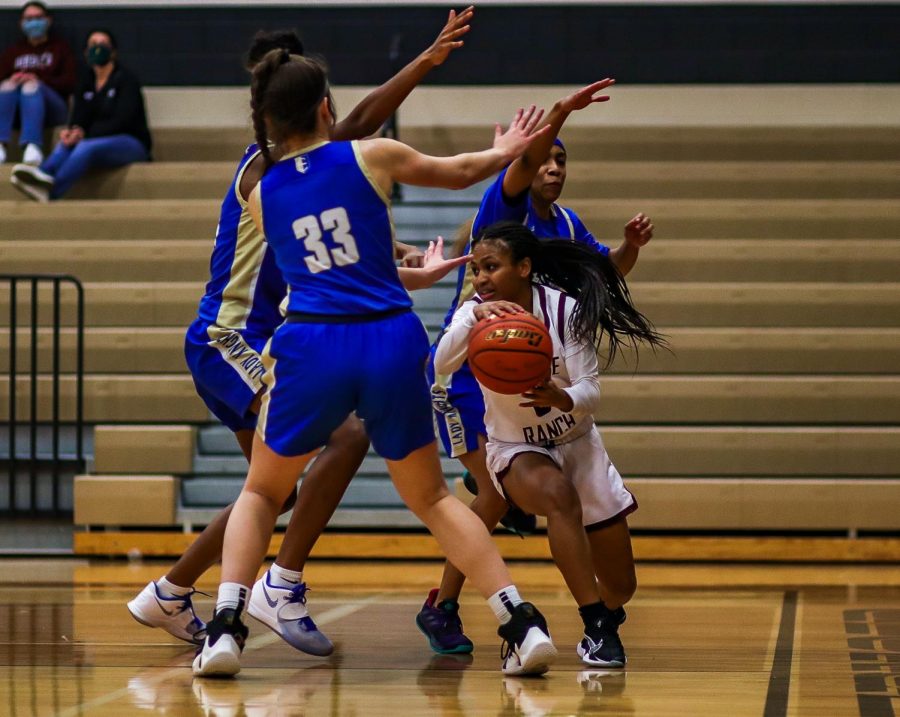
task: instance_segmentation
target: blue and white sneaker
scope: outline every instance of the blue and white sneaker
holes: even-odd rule
[[[309,614],[306,603],[307,584],[301,583],[288,587],[273,585],[270,580],[270,574],[268,570],[253,586],[247,612],[268,627],[294,648],[310,655],[325,656],[332,654],[334,645],[317,627]]]
[[[168,597],[161,594],[156,583],[152,580],[134,599],[127,603],[127,608],[136,621],[150,627],[159,627],[177,638],[196,645],[202,644],[205,637],[206,624],[195,615],[191,597],[197,591],[193,590],[184,596]]]

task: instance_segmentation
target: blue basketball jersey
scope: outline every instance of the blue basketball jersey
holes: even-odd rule
[[[258,185],[266,239],[274,251],[278,265],[288,285],[288,312],[333,316],[369,314],[413,306],[411,300],[401,283],[393,257],[393,227],[389,200],[371,178],[361,154],[358,142],[325,142],[288,155],[271,167]]]
[[[549,239],[559,238],[568,239],[586,244],[602,254],[609,255],[610,248],[596,240],[574,211],[556,204],[551,205],[550,217],[546,220],[537,215],[533,208],[529,188],[514,198],[505,197],[502,186],[507,169],[504,169],[484,193],[481,204],[473,222],[469,243],[467,243],[464,253],[469,253],[471,246],[471,238],[490,225],[503,221],[512,221],[524,223],[538,238]],[[444,320],[444,327],[448,326],[457,307],[474,295],[471,264],[466,264],[458,271],[456,295]]]
[[[268,338],[283,319],[278,308],[286,295],[286,284],[276,264],[274,255],[255,226],[247,210],[247,203],[239,193],[240,181],[247,164],[259,153],[257,145],[252,144],[247,149],[239,164],[229,190],[222,203],[213,252],[210,261],[210,279],[199,305],[198,316],[207,323],[226,329],[245,331]]]

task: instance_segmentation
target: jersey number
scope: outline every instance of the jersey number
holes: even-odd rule
[[[314,274],[330,269],[334,266],[347,266],[358,262],[360,257],[355,239],[350,232],[351,225],[346,211],[342,206],[323,211],[318,218],[314,215],[308,215],[295,220],[292,225],[296,239],[303,241],[304,247],[311,253],[304,258],[308,270]],[[338,246],[331,249],[322,242],[323,231],[331,231],[333,240]]]

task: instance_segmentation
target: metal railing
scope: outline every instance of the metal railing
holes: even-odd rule
[[[7,484],[8,512],[14,514],[48,512],[38,507],[38,473],[42,466],[48,467],[51,474],[51,492],[49,512],[60,514],[60,474],[65,464],[74,465],[77,471],[84,468],[83,411],[84,356],[84,292],[81,282],[70,274],[0,274],[0,283],[6,283],[9,289],[8,406]],[[39,429],[48,421],[39,421],[39,393],[40,375],[48,373],[39,371],[39,314],[40,302],[39,290],[43,285],[52,289],[52,300],[50,380],[51,386],[49,428],[50,450],[42,455],[38,442]],[[60,382],[62,374],[60,342],[63,306],[61,298],[63,284],[73,286],[76,292],[75,321],[76,326],[74,371],[75,385],[74,409],[68,417],[61,416]],[[30,327],[27,369],[20,372],[18,364],[18,344],[20,287],[25,288],[21,295],[28,295],[30,304],[30,321],[22,323]],[[19,396],[18,377],[27,373],[29,378],[27,418],[19,418]],[[60,449],[61,428],[74,425],[74,455],[63,456]],[[21,507],[18,472],[22,464],[27,464],[28,478],[26,489],[28,494],[27,505]],[[17,431],[27,426],[27,457],[18,456]]]

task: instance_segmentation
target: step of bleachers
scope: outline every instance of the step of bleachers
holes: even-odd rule
[[[770,374],[891,374],[897,372],[900,349],[900,327],[859,328],[720,328],[698,327],[676,328],[658,326],[673,347],[672,351],[642,351],[637,359],[627,350],[605,372],[612,374]],[[186,369],[183,353],[184,328],[92,327],[85,332],[85,368],[90,373],[118,374],[141,373],[184,373]],[[52,331],[43,327],[39,332],[38,371],[46,374],[52,367]],[[76,339],[75,329],[64,329],[60,335],[60,366],[74,367]],[[30,329],[19,329],[17,363],[20,368],[30,366]],[[0,372],[8,371],[9,334],[4,332],[0,337]]]
[[[629,280],[638,281],[733,282],[746,278],[748,263],[752,263],[754,280],[762,282],[864,282],[895,281],[900,274],[900,240],[857,239],[849,252],[846,240],[732,239],[724,238],[655,243],[644,253]],[[31,240],[8,240],[0,244],[0,263],[11,273],[41,273],[59,271],[63,255],[67,270],[86,282],[97,282],[114,275],[119,281],[163,282],[202,281],[207,277],[211,243],[209,239],[173,239],[124,242],[117,240]],[[622,242],[621,236],[600,237],[615,248]],[[453,282],[447,278],[441,285],[448,286]]]

